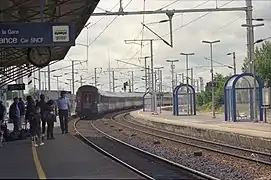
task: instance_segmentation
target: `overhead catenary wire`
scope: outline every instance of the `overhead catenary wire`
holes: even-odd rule
[[[89,25],[91,26],[88,26],[89,28],[95,26],[96,25],[105,18],[107,17],[105,16],[104,16],[99,19],[99,20],[92,24]],[[117,3],[109,10],[111,11],[116,7],[117,7],[119,3]]]
[[[202,15],[201,15],[195,19],[192,20],[174,29],[173,32],[175,32],[195,22],[210,14],[211,14],[211,12],[207,12],[209,13],[206,13]],[[220,8],[227,5],[235,0],[231,0],[227,2],[220,6]],[[131,57],[133,58],[142,50],[140,49]],[[164,37],[170,34],[171,33],[167,33],[163,35],[160,37]],[[148,44],[147,42],[143,48],[147,46],[146,45],[149,45],[149,43]],[[202,2],[201,4],[203,4]],[[129,60],[128,62],[130,62]]]
[[[93,41],[89,44],[89,47],[95,43],[98,39],[106,30],[119,16],[115,16],[110,22],[98,35],[98,36],[95,37]],[[126,5],[124,8],[128,7],[133,0],[130,0]]]

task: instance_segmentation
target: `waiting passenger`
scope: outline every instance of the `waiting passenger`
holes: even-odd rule
[[[45,117],[45,109],[47,105],[45,99],[45,95],[43,94],[40,95],[40,100],[37,104],[38,107],[39,105],[41,112],[42,128],[42,137],[43,139],[45,135],[46,123],[47,121]]]
[[[19,125],[19,129],[22,129],[22,123],[24,122],[25,112],[25,105],[21,97],[19,99],[18,105],[20,112],[20,118]]]
[[[66,93],[63,90],[61,93],[61,97],[57,100],[57,104],[59,111],[60,127],[61,125],[62,134],[67,133],[68,133],[68,117],[70,106],[69,108],[69,103],[65,96]]]
[[[55,102],[53,100],[49,100],[47,103],[47,107],[45,111],[45,117],[47,121],[47,137],[48,141],[50,139],[55,139],[53,133],[54,126],[54,122],[56,122],[56,117],[55,106]]]
[[[1,101],[0,102],[0,121],[3,122],[4,122],[6,113],[6,106],[2,104],[4,103]]]
[[[11,105],[9,109],[9,116],[13,123],[14,127],[13,131],[16,132],[20,131],[19,130],[20,113],[20,111],[18,105],[18,97],[16,97],[15,96],[14,101]]]
[[[40,145],[40,146],[44,145],[43,140],[42,142],[41,131],[41,119],[40,108],[41,107],[37,106],[35,108],[35,113],[33,117],[32,124],[32,131],[34,146],[36,147]]]
[[[32,125],[33,123],[33,117],[35,113],[35,103],[32,97],[31,96],[27,96],[27,105],[25,117],[26,122],[29,122],[30,126],[30,131],[32,138],[32,140],[34,140],[33,131]]]

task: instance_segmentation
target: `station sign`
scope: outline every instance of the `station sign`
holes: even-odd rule
[[[75,32],[75,25],[72,23],[51,23],[45,22],[47,23],[1,23],[0,28],[0,48],[11,47],[35,47],[40,46],[38,47],[61,46],[74,46],[76,37]]]
[[[25,84],[9,84],[11,85],[7,85],[7,89],[8,91],[19,90],[25,90]]]

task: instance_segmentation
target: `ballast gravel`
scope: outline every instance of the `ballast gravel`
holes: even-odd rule
[[[231,180],[240,179],[244,179],[248,180],[253,179],[270,179],[271,175],[271,167],[266,165],[259,164],[236,158],[230,157],[216,153],[210,152],[193,147],[170,141],[157,137],[149,135],[127,128],[121,126],[107,119],[103,119],[101,120],[95,121],[94,125],[99,129],[108,134],[132,145],[157,155],[167,159],[185,166],[207,174],[215,177],[219,179]],[[203,152],[201,157],[199,152]]]

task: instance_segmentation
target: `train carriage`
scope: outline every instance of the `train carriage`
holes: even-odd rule
[[[80,87],[77,91],[76,96],[76,113],[79,117],[83,118],[84,117],[90,118],[98,114],[103,113],[114,111],[116,110],[127,109],[134,107],[139,107],[143,105],[143,97],[144,93],[136,92],[138,93],[110,92],[102,91],[93,86],[89,85],[85,85]],[[171,95],[172,94],[167,93],[163,94],[163,105],[170,105],[172,101],[172,99]]]

